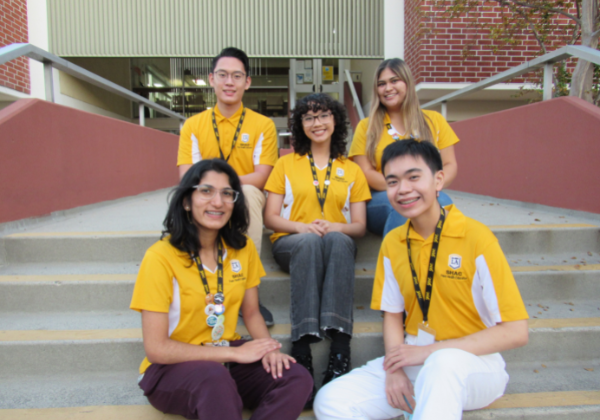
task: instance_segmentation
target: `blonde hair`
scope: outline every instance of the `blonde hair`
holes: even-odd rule
[[[376,167],[375,153],[384,127],[383,121],[387,110],[383,104],[379,100],[378,86],[378,81],[381,74],[385,69],[389,69],[406,84],[406,96],[401,106],[401,111],[406,132],[416,139],[433,142],[432,133],[426,120],[430,119],[422,112],[416,92],[414,81],[409,67],[402,59],[395,58],[382,61],[376,70],[373,87],[373,93],[370,110],[367,130],[366,155],[372,165]]]

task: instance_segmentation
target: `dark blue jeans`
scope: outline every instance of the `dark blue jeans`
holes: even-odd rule
[[[372,195],[372,199],[367,204],[367,228],[369,232],[385,237],[389,232],[399,226],[403,225],[408,220],[394,210],[387,197],[387,191],[371,191]],[[438,200],[441,206],[446,206],[453,203],[452,199],[445,193],[442,190],[439,195]]]

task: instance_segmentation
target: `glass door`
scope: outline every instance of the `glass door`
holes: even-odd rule
[[[348,60],[330,58],[328,59],[290,59],[290,110],[294,108],[297,100],[312,93],[322,92],[328,94],[334,99],[342,103],[344,100],[344,91],[343,87],[344,75],[344,70],[349,67]]]

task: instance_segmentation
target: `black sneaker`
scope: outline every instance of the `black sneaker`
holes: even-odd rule
[[[322,385],[324,385],[328,383],[334,379],[343,375],[350,371],[350,356],[347,356],[340,353],[330,353],[329,358],[328,368],[324,374]]]
[[[272,327],[274,324],[274,319],[272,313],[264,306],[259,302],[259,308],[260,312],[264,319],[265,323],[267,327]]]
[[[311,375],[314,382],[314,371],[312,363],[312,355],[296,355],[292,354],[297,363],[305,367]],[[313,384],[313,389],[304,407],[305,410],[309,410],[313,408],[314,399],[316,394],[316,388]]]

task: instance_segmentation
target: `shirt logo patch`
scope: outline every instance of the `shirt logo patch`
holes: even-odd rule
[[[461,268],[461,263],[462,257],[459,255],[455,254],[451,254],[449,257],[449,261],[448,263],[449,267],[456,270],[457,269]]]
[[[250,135],[247,133],[243,133],[241,138],[242,142],[247,143],[250,139]]]
[[[344,175],[344,170],[341,168],[337,168],[336,173],[337,176],[339,177],[343,177]]]
[[[231,268],[233,272],[238,273],[241,269],[241,265],[239,261],[240,260],[232,260],[231,263]]]

